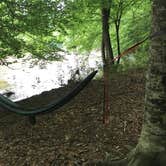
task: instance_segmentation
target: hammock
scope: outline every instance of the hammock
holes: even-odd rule
[[[97,71],[94,71],[90,74],[82,81],[73,89],[63,97],[59,99],[56,101],[50,103],[44,106],[35,108],[25,108],[22,106],[13,102],[6,97],[0,94],[0,107],[5,108],[3,109],[10,111],[8,112],[13,112],[18,114],[21,115],[29,116],[30,122],[35,123],[35,115],[42,114],[54,111],[58,109],[63,106],[63,105],[67,103],[79,93],[93,78],[96,75]]]

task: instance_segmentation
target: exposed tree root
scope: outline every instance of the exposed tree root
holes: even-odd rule
[[[109,159],[102,161],[98,161],[93,163],[87,164],[90,166],[165,166],[166,164],[166,153],[164,152],[160,153],[147,153],[149,154],[141,153],[132,153],[132,155],[129,155],[128,158],[127,158],[120,160],[109,160]]]

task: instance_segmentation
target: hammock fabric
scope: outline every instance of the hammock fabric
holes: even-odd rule
[[[10,111],[8,112],[13,112],[18,114],[21,115],[29,116],[29,118],[33,125],[34,122],[35,124],[35,115],[42,114],[54,111],[61,107],[65,104],[67,103],[79,93],[93,78],[96,75],[97,71],[94,71],[90,74],[82,81],[73,89],[63,97],[56,101],[52,102],[41,108],[40,107],[36,108],[25,108],[21,106],[20,105],[13,102],[6,97],[0,94],[0,107],[5,108],[3,109]]]

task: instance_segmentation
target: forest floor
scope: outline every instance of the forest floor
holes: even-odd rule
[[[103,80],[94,80],[70,102],[55,112],[43,115],[37,117],[37,124],[34,126],[30,125],[27,118],[18,115],[7,113],[1,110],[0,117],[0,166],[72,166],[83,165],[87,162],[103,159],[110,153],[113,158],[122,158],[136,145],[141,129],[144,106],[145,78],[145,72],[141,69],[137,69],[112,75],[111,84],[111,121],[109,126],[105,126],[102,121],[102,116],[103,112],[102,108],[103,102]],[[72,87],[70,86],[52,90],[19,102],[21,104],[27,106],[41,106],[64,95]]]

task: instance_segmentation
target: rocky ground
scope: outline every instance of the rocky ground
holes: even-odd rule
[[[114,158],[122,158],[136,145],[141,129],[144,105],[144,91],[145,83],[144,70],[131,70],[127,72],[112,75],[111,86],[111,122],[109,126],[102,125],[102,116],[103,112],[102,108],[103,98],[103,80],[98,80],[92,81],[83,91],[70,102],[57,111],[37,117],[37,123],[34,127],[28,122],[27,117],[23,117],[18,115],[7,113],[1,109],[0,117],[0,166],[68,166],[83,165],[87,162],[105,158],[109,153]],[[64,95],[67,91],[71,89],[71,86],[69,86],[46,92],[41,94],[19,102],[26,107],[37,106],[41,106]]]

